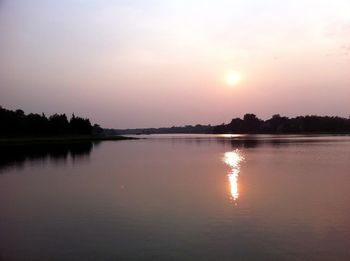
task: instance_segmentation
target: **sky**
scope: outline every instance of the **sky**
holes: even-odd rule
[[[0,0],[0,105],[9,109],[22,109],[26,112],[52,114],[57,112],[88,117],[93,122],[109,128],[161,127],[194,124],[219,124],[228,122],[235,117],[241,117],[246,113],[253,113],[264,120],[277,113],[291,117],[310,114],[350,117],[350,0],[295,0],[291,1],[269,0],[123,0],[117,1],[99,0]],[[231,70],[239,74],[241,80],[234,85],[229,84],[226,79]]]

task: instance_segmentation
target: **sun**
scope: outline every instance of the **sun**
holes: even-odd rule
[[[235,71],[229,71],[226,76],[226,81],[228,85],[234,86],[238,84],[241,80],[241,74],[239,72]]]

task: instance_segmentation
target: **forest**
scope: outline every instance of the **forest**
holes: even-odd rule
[[[0,106],[0,137],[27,137],[38,136],[42,137],[47,136],[56,136],[79,135],[88,135],[92,134],[100,129],[98,125],[92,125],[89,119],[78,117],[73,114],[69,120],[65,114],[54,114],[48,117],[44,114],[33,114],[35,113],[25,114],[24,111],[19,109],[14,111],[6,109]]]
[[[299,116],[292,118],[285,117],[278,114],[273,115],[270,119],[266,120],[259,119],[255,114],[249,113],[244,115],[243,119],[237,118],[232,119],[230,123],[214,126],[212,132],[217,134],[222,133],[233,133],[274,134],[310,134],[314,133],[321,134],[333,134],[350,133],[350,118],[347,119],[335,116],[317,116],[315,115]]]

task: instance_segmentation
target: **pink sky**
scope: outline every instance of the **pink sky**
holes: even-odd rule
[[[56,112],[73,113],[89,118],[105,127],[125,128],[142,127],[155,127],[192,124],[219,124],[251,112],[264,119],[276,113],[289,116],[308,114],[350,116],[350,1],[336,0],[330,1],[320,0],[272,1],[244,0],[190,1],[43,1],[5,0],[0,3],[0,105],[10,109],[21,108],[27,112],[33,112],[51,114]],[[225,80],[227,73],[232,70],[239,71],[243,78],[236,86],[229,86]]]

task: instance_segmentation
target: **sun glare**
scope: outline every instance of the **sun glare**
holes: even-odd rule
[[[239,196],[238,185],[238,178],[240,171],[240,164],[244,159],[239,150],[234,150],[236,151],[226,152],[223,160],[231,169],[228,175],[229,182],[230,186],[230,190],[231,198],[236,204]]]
[[[231,85],[232,86],[237,85],[241,80],[241,74],[239,72],[235,71],[232,71],[228,72],[226,76],[226,80],[227,84]]]

